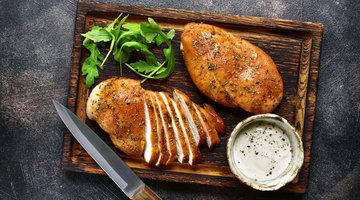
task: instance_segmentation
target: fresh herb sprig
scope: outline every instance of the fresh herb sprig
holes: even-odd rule
[[[120,21],[121,13],[114,21],[105,27],[93,26],[89,32],[81,35],[85,37],[83,45],[90,53],[89,57],[85,59],[82,68],[82,73],[85,77],[86,86],[89,88],[94,84],[94,80],[100,76],[97,68],[104,69],[104,65],[112,51],[115,58],[114,59],[120,63],[120,74],[122,77],[122,67],[124,65],[136,73],[144,78],[142,82],[148,79],[163,79],[169,76],[173,72],[175,67],[174,52],[171,42],[176,32],[172,29],[166,35],[152,18],[148,18],[148,22],[144,22],[139,24],[133,23],[125,23],[128,16],[123,17]],[[148,49],[152,45],[161,46],[159,45],[166,44],[167,48],[163,48],[164,58],[165,58],[163,62],[159,62],[155,55]],[[108,42],[110,42],[109,50],[107,54],[104,58],[99,49],[99,47]],[[139,52],[143,55],[143,59],[138,59],[134,61],[136,62],[128,63],[135,60],[131,54],[135,51]]]

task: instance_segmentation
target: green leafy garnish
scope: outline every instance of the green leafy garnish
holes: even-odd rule
[[[83,42],[83,46],[89,50],[90,54],[88,58],[87,57],[83,63],[82,70],[82,75],[86,76],[86,80],[85,81],[88,88],[92,85],[94,84],[94,79],[99,77],[99,75],[97,67],[98,67],[102,69],[104,68],[100,65],[104,59],[97,47],[97,45],[89,39],[85,38]]]
[[[125,23],[128,16],[123,17],[120,21],[121,13],[114,21],[105,27],[93,26],[89,32],[81,35],[85,37],[83,45],[90,53],[89,57],[85,59],[82,68],[82,73],[86,78],[86,85],[89,89],[94,83],[94,79],[99,77],[98,68],[103,69],[105,63],[112,51],[115,60],[119,62],[120,66],[120,74],[122,77],[122,67],[124,65],[136,73],[144,78],[142,82],[148,79],[163,79],[169,76],[174,70],[175,65],[174,56],[174,52],[171,41],[175,35],[175,30],[170,30],[166,35],[152,18],[148,18],[148,22],[144,22],[139,24],[133,23]],[[155,55],[148,48],[155,45],[158,46],[164,44],[168,47],[163,49],[164,57],[164,62],[159,62]],[[99,46],[110,42],[109,51],[104,58],[99,50]],[[137,59],[132,56],[134,52],[142,53],[143,57]]]

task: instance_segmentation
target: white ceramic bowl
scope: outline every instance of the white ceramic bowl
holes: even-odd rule
[[[270,191],[277,190],[294,179],[302,166],[304,157],[303,145],[301,139],[295,129],[283,118],[274,114],[261,114],[252,116],[240,122],[234,129],[229,138],[227,145],[227,156],[229,164],[231,170],[239,180],[255,189],[265,191]],[[268,163],[279,163],[271,167],[269,172],[266,172],[271,164]],[[276,148],[283,148],[280,154],[274,154],[277,152]]]

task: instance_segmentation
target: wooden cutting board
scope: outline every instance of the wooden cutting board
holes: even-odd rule
[[[307,187],[311,154],[311,141],[315,111],[317,82],[320,51],[323,29],[323,25],[314,23],[287,20],[217,14],[210,14],[181,10],[153,8],[146,8],[127,5],[83,2],[79,1],[77,9],[76,22],[73,49],[68,107],[82,119],[121,156],[134,171],[142,178],[179,182],[213,185],[218,186],[247,187],[236,179],[229,169],[226,157],[226,144],[230,133],[237,123],[252,115],[242,110],[223,107],[210,100],[199,92],[191,80],[184,64],[179,48],[179,39],[185,24],[191,22],[200,22],[212,24],[226,29],[236,35],[248,40],[261,48],[271,56],[277,65],[284,82],[284,98],[274,113],[286,118],[297,130],[302,136],[305,153],[305,158],[303,166],[296,180],[282,188],[281,191],[304,193]],[[85,109],[88,94],[91,90],[86,89],[81,71],[82,61],[88,56],[88,52],[82,47],[82,38],[81,33],[85,33],[94,25],[103,26],[117,17],[120,13],[131,14],[126,22],[137,22],[146,21],[148,17],[152,17],[164,30],[175,29],[176,33],[173,43],[175,50],[176,68],[174,73],[166,80],[162,82],[152,81],[146,81],[142,86],[147,89],[170,91],[172,87],[180,88],[195,102],[199,104],[208,103],[212,105],[224,120],[227,127],[227,134],[221,137],[221,144],[213,150],[209,150],[205,147],[201,148],[202,156],[201,163],[193,167],[177,162],[165,169],[150,168],[143,160],[132,159],[128,157],[114,147],[105,132],[100,129],[96,123],[86,118]],[[102,170],[82,148],[66,129],[64,136],[64,144],[62,164],[64,170],[101,174],[105,174]],[[110,58],[96,83],[114,76],[119,76],[119,64]],[[125,69],[124,76],[136,79],[141,79],[136,75]]]

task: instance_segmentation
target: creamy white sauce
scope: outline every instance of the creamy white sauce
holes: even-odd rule
[[[235,163],[242,173],[251,179],[262,181],[270,180],[277,177],[282,173],[283,173],[288,166],[291,160],[292,152],[289,139],[283,130],[278,127],[278,126],[263,122],[259,122],[248,126],[240,132],[234,142],[234,159]]]

